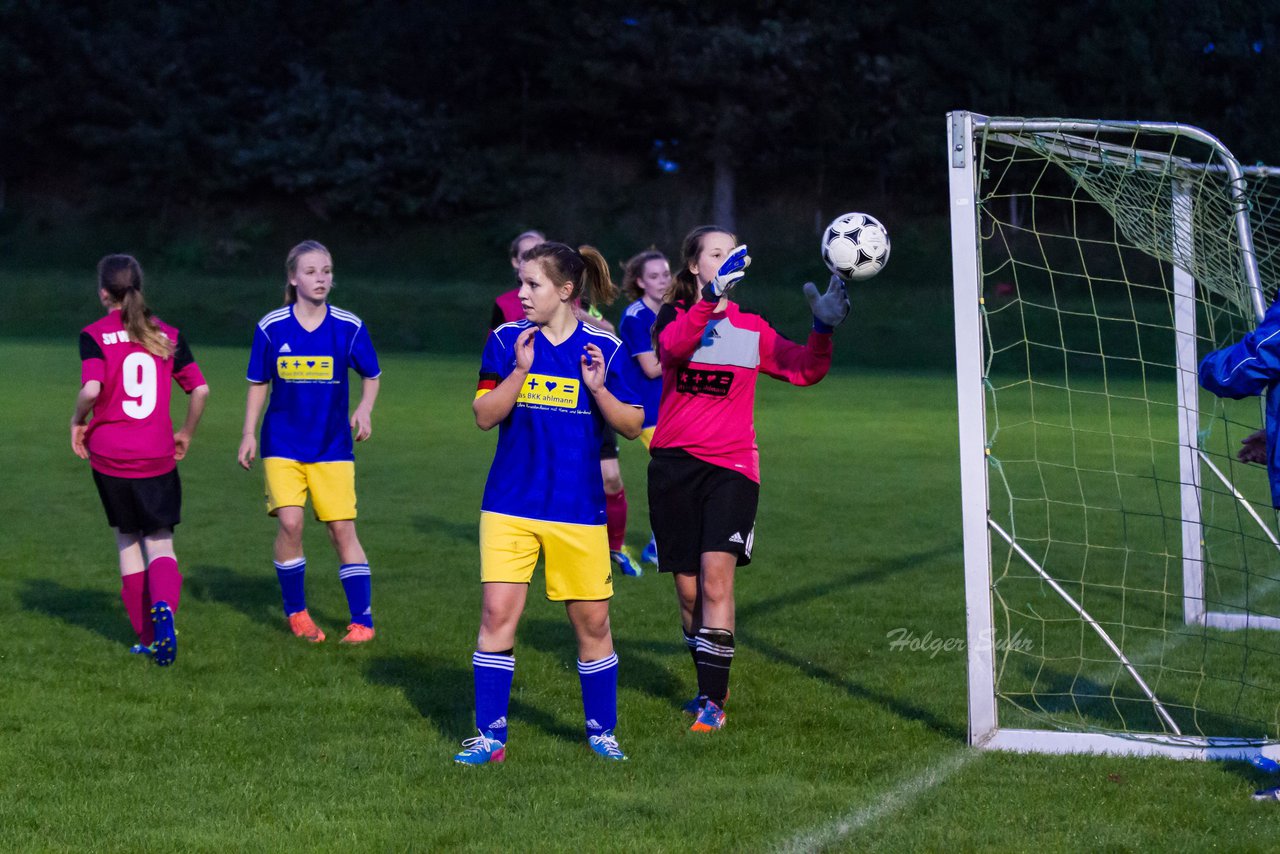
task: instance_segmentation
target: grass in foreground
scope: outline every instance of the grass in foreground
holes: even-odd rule
[[[378,639],[361,649],[303,643],[286,634],[269,557],[274,524],[260,510],[260,471],[244,474],[234,461],[243,404],[244,351],[195,346],[214,396],[183,473],[187,504],[177,546],[186,577],[178,663],[164,670],[126,654],[130,634],[118,598],[114,551],[86,466],[70,454],[66,426],[78,378],[74,345],[1,342],[6,488],[0,495],[5,545],[0,604],[8,618],[0,709],[0,849],[343,849],[760,850],[1183,849],[1269,849],[1276,807],[1247,800],[1263,779],[1240,766],[1149,760],[986,755],[965,748],[964,654],[892,651],[889,631],[964,637],[952,384],[949,376],[840,371],[809,391],[763,382],[758,416],[764,474],[756,561],[739,579],[739,643],[728,729],[710,739],[690,736],[678,707],[694,690],[668,578],[618,578],[612,618],[621,662],[621,743],[632,758],[625,765],[599,762],[584,746],[572,636],[561,609],[533,594],[519,634],[509,761],[490,768],[456,768],[449,758],[472,729],[470,667],[480,602],[475,537],[479,500],[495,437],[474,429],[469,412],[475,360],[388,356],[372,441],[359,450],[360,532],[372,562]],[[335,562],[320,527],[310,526],[307,543],[312,613],[327,631],[347,622]],[[643,449],[635,443],[623,448],[634,547],[647,540]]]

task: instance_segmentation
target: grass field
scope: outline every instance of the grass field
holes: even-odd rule
[[[471,728],[470,665],[479,609],[475,536],[480,495],[495,436],[475,430],[469,413],[475,358],[386,354],[373,440],[359,450],[360,532],[372,563],[378,639],[364,648],[340,649],[332,637],[347,619],[332,553],[318,526],[307,533],[312,611],[332,640],[314,648],[286,634],[269,556],[273,525],[260,510],[260,472],[241,472],[234,459],[243,409],[245,350],[195,346],[214,393],[183,475],[186,498],[177,546],[186,576],[178,663],[164,670],[126,654],[131,635],[119,602],[113,544],[85,465],[70,454],[66,426],[79,377],[71,338],[63,344],[0,339],[4,490],[0,491],[4,554],[0,599],[10,640],[0,651],[0,849],[7,850],[708,850],[1272,850],[1277,808],[1247,799],[1268,778],[1242,764],[984,754],[967,749],[964,652],[894,650],[895,629],[940,639],[964,637],[953,379],[945,373],[871,371],[842,365],[821,385],[804,391],[764,381],[757,410],[764,478],[755,559],[738,584],[739,637],[728,728],[710,739],[690,736],[678,707],[693,691],[692,668],[680,638],[669,578],[619,578],[611,615],[621,664],[619,737],[631,761],[606,765],[584,747],[572,636],[561,609],[533,595],[519,634],[508,761],[502,766],[462,769],[448,760]],[[636,443],[623,448],[634,547],[647,540],[643,449]]]

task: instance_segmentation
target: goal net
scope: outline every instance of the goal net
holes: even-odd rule
[[[955,112],[948,119],[969,668],[970,740],[984,747],[1055,752],[1099,751],[1205,757],[1280,755],[1280,540],[1264,467],[1236,460],[1240,441],[1263,425],[1261,400],[1222,401],[1197,387],[1199,358],[1252,329],[1271,300],[1280,270],[1280,182],[1264,167],[1242,168],[1221,143],[1203,131],[1178,124],[994,118]]]

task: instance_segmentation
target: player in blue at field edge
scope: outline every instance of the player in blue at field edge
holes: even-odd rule
[[[261,448],[266,485],[266,510],[280,522],[274,546],[274,560],[289,628],[297,636],[319,643],[326,637],[308,614],[305,593],[305,560],[302,543],[303,510],[309,492],[316,519],[326,524],[340,563],[339,576],[349,603],[350,622],[341,643],[356,644],[374,639],[369,563],[355,531],[356,503],[352,433],[357,442],[371,437],[371,415],[379,388],[380,365],[367,329],[358,316],[328,304],[327,298],[334,286],[331,253],[317,241],[304,241],[288,252],[285,305],[263,317],[256,326],[247,375],[249,386],[239,461],[246,470],[259,451],[255,433],[265,403]],[[348,370],[362,376],[360,401],[348,419]]]
[[[1243,439],[1237,457],[1244,462],[1264,463],[1267,467],[1273,505],[1280,510],[1280,460],[1276,456],[1277,442],[1280,437],[1280,393],[1276,390],[1280,382],[1280,301],[1271,306],[1258,326],[1233,344],[1210,353],[1203,358],[1199,370],[1199,381],[1204,388],[1217,396],[1235,399],[1266,394],[1266,423],[1264,428]],[[1254,800],[1280,800],[1280,786],[1254,792]]]
[[[633,370],[635,390],[640,393],[645,413],[644,425],[640,438],[647,451],[656,426],[662,386],[662,370],[655,351],[653,327],[672,279],[669,262],[665,255],[653,247],[634,256],[624,264],[622,290],[632,301],[623,314],[618,334],[627,349]],[[642,561],[658,565],[656,542],[652,536],[642,553]]]
[[[454,761],[472,766],[505,760],[507,716],[515,664],[514,637],[540,550],[545,556],[546,597],[563,602],[577,638],[579,671],[588,744],[595,753],[610,760],[626,759],[616,740],[618,659],[613,648],[608,605],[613,592],[599,452],[605,425],[634,440],[641,431],[644,411],[620,371],[626,355],[618,338],[578,320],[573,306],[584,295],[592,304],[607,303],[616,292],[603,257],[593,247],[545,243],[528,250],[521,259],[519,296],[527,319],[502,325],[491,333],[484,349],[473,412],[482,431],[499,425],[498,444],[485,486],[480,521],[482,616],[473,663],[477,736],[466,740]]]

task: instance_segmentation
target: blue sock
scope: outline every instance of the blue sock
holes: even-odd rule
[[[472,659],[474,676],[476,725],[479,730],[490,733],[493,738],[505,744],[507,740],[507,715],[515,664],[515,657],[510,650],[502,653],[475,652]]]
[[[291,561],[274,563],[281,590],[284,610],[286,617],[294,613],[306,610],[305,581],[306,560],[304,556]]]
[[[367,563],[344,564],[339,567],[339,576],[348,601],[351,622],[373,628],[373,622],[371,614],[371,578],[370,569]]]
[[[605,658],[589,662],[577,661],[580,679],[587,736],[592,736],[614,730],[617,724],[617,691],[618,659],[615,652]]]

